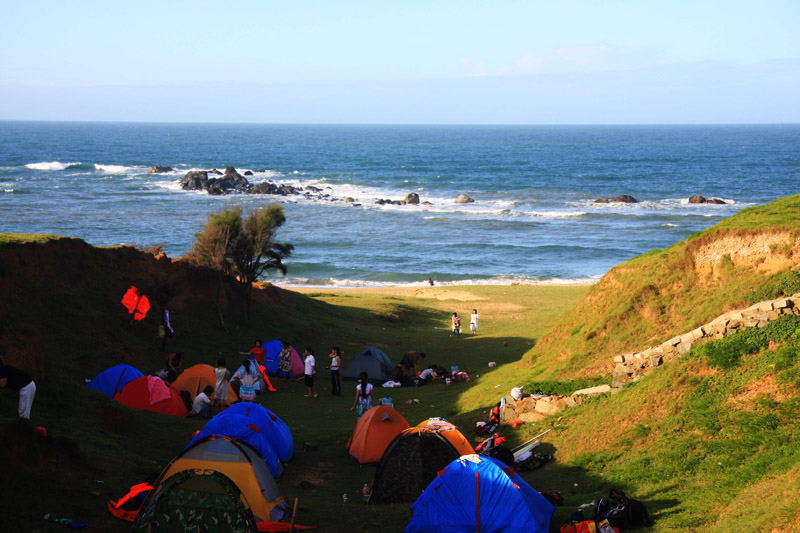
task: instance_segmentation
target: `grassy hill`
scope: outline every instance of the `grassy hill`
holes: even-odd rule
[[[613,355],[642,350],[688,331],[729,310],[746,307],[752,303],[800,291],[800,254],[796,253],[800,239],[800,196],[791,196],[766,205],[748,208],[710,228],[664,250],[655,250],[632,259],[610,270],[589,292],[576,308],[565,314],[554,329],[539,341],[525,359],[542,376],[560,379],[610,374]]]
[[[38,384],[32,422],[48,427],[48,439],[35,438],[26,424],[0,424],[0,469],[16,482],[0,485],[0,513],[19,531],[62,529],[40,518],[45,513],[79,519],[102,531],[126,531],[128,526],[105,513],[105,502],[159,469],[183,448],[203,422],[128,409],[85,387],[83,380],[114,364],[128,363],[148,374],[160,368],[163,355],[153,340],[158,323],[156,312],[133,324],[118,301],[132,283],[151,296],[156,311],[168,304],[177,334],[167,350],[181,350],[189,363],[212,362],[222,353],[231,368],[255,338],[286,338],[299,348],[309,345],[317,349],[321,397],[309,400],[301,383],[276,381],[278,391],[258,399],[290,425],[299,451],[277,483],[289,501],[300,498],[299,523],[321,526],[319,531],[402,531],[411,515],[409,505],[363,506],[353,502],[359,487],[372,481],[372,469],[358,468],[343,450],[354,425],[352,382],[344,382],[345,397],[330,399],[324,360],[332,344],[345,349],[345,365],[365,346],[379,346],[396,361],[406,349],[426,350],[430,362],[447,366],[455,361],[477,379],[469,383],[378,391],[391,395],[398,410],[413,424],[431,416],[446,416],[474,440],[474,422],[485,419],[487,409],[515,385],[559,393],[610,380],[611,355],[641,349],[688,330],[728,310],[800,289],[796,272],[800,197],[790,197],[766,206],[752,208],[667,249],[653,251],[616,267],[594,287],[428,287],[414,290],[289,292],[265,285],[257,292],[252,322],[243,324],[232,295],[223,297],[224,330],[215,306],[216,278],[212,273],[129,247],[99,249],[73,239],[0,235],[0,358],[30,370]],[[756,329],[704,344],[615,394],[597,397],[539,423],[500,430],[513,446],[557,424],[540,449],[555,456],[556,461],[522,476],[538,490],[560,490],[568,503],[556,511],[556,527],[577,507],[618,488],[645,502],[657,522],[651,531],[800,531],[800,515],[795,502],[800,483],[800,411],[799,318],[787,317]],[[453,339],[448,335],[450,313],[466,314],[477,307],[482,319],[478,336]],[[13,420],[17,398],[0,390],[0,419]],[[302,451],[304,441],[318,445],[319,452]],[[349,504],[340,503],[343,491],[351,495]]]

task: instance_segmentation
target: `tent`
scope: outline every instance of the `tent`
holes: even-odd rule
[[[210,420],[206,424],[187,445],[188,449],[204,438],[217,435],[224,436],[244,442],[256,449],[263,458],[272,476],[277,479],[283,471],[283,466],[276,450],[258,425],[254,424],[248,417],[236,413],[227,414],[228,409],[216,415]]]
[[[374,477],[369,503],[412,503],[436,476],[438,471],[462,455],[441,432],[424,427],[411,427],[400,433],[389,445],[382,456]]]
[[[393,364],[387,355],[380,349],[373,347],[369,347],[359,353],[348,366],[342,375],[342,379],[347,380],[360,380],[360,372],[367,372],[370,381],[378,382],[382,383],[391,379],[394,368]]]
[[[456,449],[460,455],[469,455],[477,453],[473,447],[457,427],[447,421],[446,419],[437,417],[427,419],[420,423],[417,427],[423,427],[437,431],[441,433]]]
[[[143,376],[129,382],[115,395],[113,399],[129,407],[149,410],[163,414],[182,416],[188,416],[188,409],[182,400],[178,391],[156,376]]]
[[[524,531],[534,533],[547,533],[554,508],[549,502],[510,468],[493,458],[476,455],[466,455],[452,462],[438,474],[412,506],[413,516],[404,532],[409,533],[428,533],[449,532],[456,533]]]
[[[354,430],[347,444],[347,450],[350,456],[360,465],[369,465],[378,463],[385,450],[397,435],[410,426],[406,419],[392,407],[387,405],[378,405],[366,411],[358,421]]]
[[[120,364],[109,368],[97,375],[87,386],[92,389],[105,393],[109,398],[113,398],[126,384],[135,379],[144,376],[141,372],[132,366]]]
[[[252,513],[257,521],[277,521],[282,519],[288,507],[263,459],[255,449],[246,443],[223,436],[211,436],[198,441],[183,451],[165,468],[150,494],[144,503],[135,523],[134,528],[150,514],[151,502],[156,501],[162,491],[169,488],[168,481],[176,475],[188,470],[215,471],[221,473],[234,483],[241,493],[241,500]],[[203,492],[203,487],[187,487]],[[151,528],[156,532],[163,529]]]
[[[267,373],[273,375],[278,373],[280,358],[280,354],[283,348],[280,340],[273,339],[262,345],[266,352],[265,362],[264,364]],[[290,346],[291,354],[291,377],[298,376],[304,374],[304,364],[302,358],[293,346]]]
[[[258,404],[247,402],[238,402],[216,416],[234,414],[241,415],[248,417],[251,422],[259,428],[259,432],[271,443],[281,462],[289,462],[294,456],[294,444],[291,429],[278,417],[270,410]]]
[[[184,370],[175,380],[171,386],[178,391],[185,390],[189,392],[191,399],[194,399],[198,394],[202,392],[206,386],[210,386],[216,390],[216,377],[213,366],[206,364],[198,364]],[[236,402],[238,398],[232,386],[228,382],[228,397],[226,405]]]
[[[209,531],[208,526],[212,524],[213,530],[249,533],[257,533],[258,529],[255,517],[243,498],[241,490],[230,478],[219,472],[212,470],[192,469],[180,471],[163,482],[158,493],[147,501],[135,518],[132,531]],[[224,528],[216,529],[223,524]]]

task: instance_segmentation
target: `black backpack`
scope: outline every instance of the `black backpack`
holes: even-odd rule
[[[633,499],[629,499],[624,492],[616,489],[612,489],[609,494],[608,498],[603,498],[598,501],[594,509],[594,520],[599,523],[603,520],[607,520],[611,526],[622,530],[652,525],[652,521],[643,503]]]

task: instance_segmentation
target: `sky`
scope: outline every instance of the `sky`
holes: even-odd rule
[[[203,1],[141,0],[134,2],[0,0],[3,37],[0,43],[0,120],[55,120],[169,122],[415,124],[621,124],[800,123],[800,0],[703,1],[661,0],[638,1],[558,0],[503,1],[281,1],[257,0]]]

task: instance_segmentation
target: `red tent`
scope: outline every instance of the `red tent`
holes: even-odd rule
[[[129,407],[149,410],[163,414],[182,416],[188,416],[188,411],[180,396],[178,391],[156,376],[143,376],[128,383],[114,396],[115,400]]]

